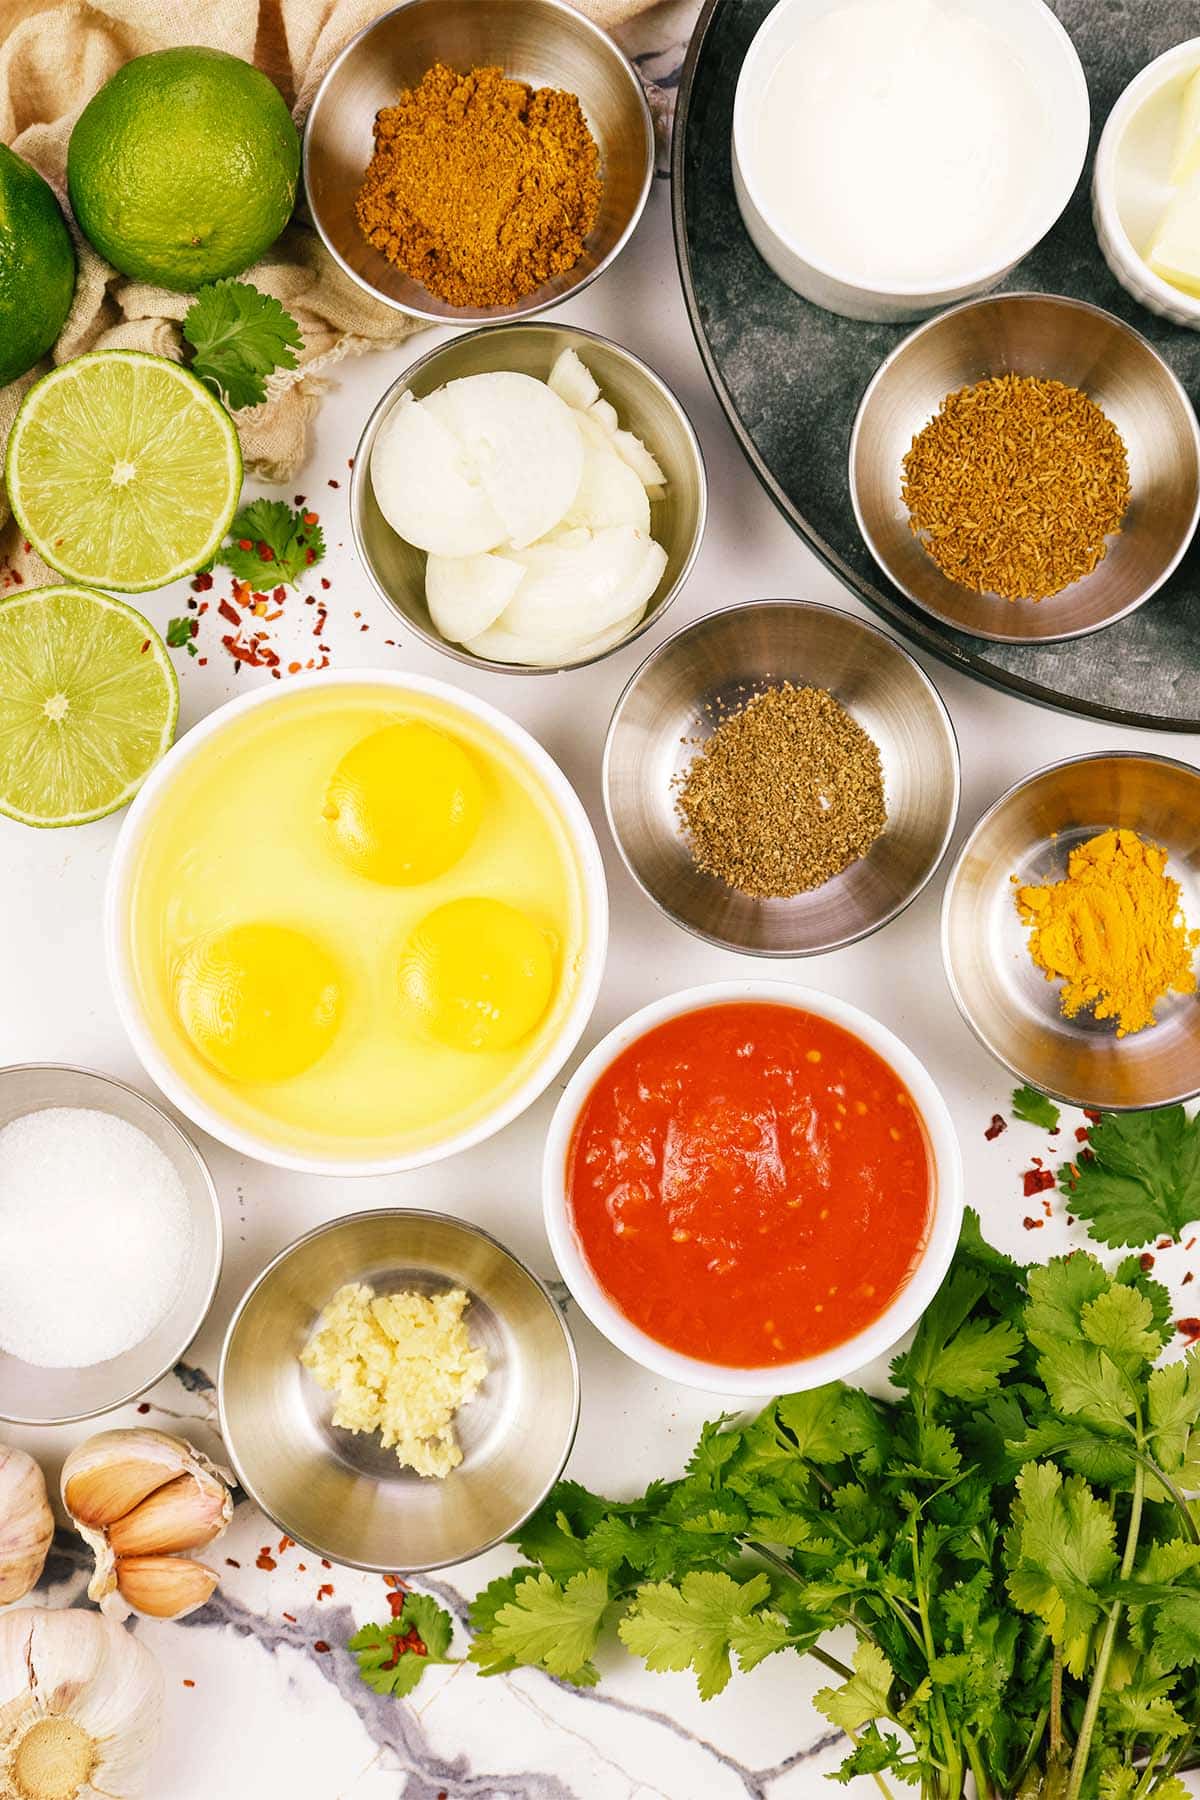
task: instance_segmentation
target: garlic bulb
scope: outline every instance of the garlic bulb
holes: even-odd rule
[[[121,1800],[144,1792],[149,1762],[158,1739],[162,1704],[162,1679],[151,1652],[119,1626],[91,1611],[19,1609],[0,1615],[0,1794],[10,1800]]]
[[[0,1606],[20,1600],[32,1590],[41,1574],[53,1536],[54,1522],[48,1502],[45,1482],[38,1464],[23,1451],[0,1444]]]
[[[97,1557],[88,1593],[108,1616],[123,1620],[131,1610],[156,1618],[178,1618],[207,1603],[219,1582],[215,1571],[181,1553],[199,1549],[222,1534],[232,1515],[231,1477],[180,1438],[147,1428],[103,1431],[72,1451],[62,1472],[62,1498],[76,1526]]]

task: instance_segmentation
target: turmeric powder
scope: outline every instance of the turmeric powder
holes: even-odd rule
[[[1063,980],[1062,1013],[1070,1019],[1089,1006],[1098,1020],[1116,1017],[1118,1038],[1155,1024],[1154,1007],[1168,993],[1192,994],[1198,986],[1193,960],[1200,931],[1189,930],[1180,910],[1180,883],[1165,874],[1167,852],[1127,829],[1109,829],[1070,850],[1065,878],[1051,885],[1020,885],[1014,898],[1023,923],[1031,927],[1030,955],[1049,981]]]
[[[388,260],[453,306],[478,308],[514,304],[555,274],[566,272],[579,261],[598,212],[601,194],[598,151],[576,95],[507,78],[499,67],[476,68],[463,76],[440,62],[375,118],[375,150],[355,203],[355,216],[366,237]]]

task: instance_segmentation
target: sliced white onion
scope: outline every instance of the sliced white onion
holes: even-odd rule
[[[521,563],[499,554],[486,553],[467,557],[428,556],[426,568],[426,596],[432,621],[442,636],[454,642],[464,643],[490,627],[499,617],[524,578],[525,570]]]
[[[371,454],[370,477],[376,500],[390,527],[414,546],[439,555],[468,556],[492,549],[503,542],[507,534],[506,524],[484,490],[464,467],[457,439],[426,405],[405,394],[382,425]]]
[[[574,412],[540,379],[510,371],[495,371],[467,377],[450,383],[421,403],[457,442],[463,468],[480,487],[503,522],[503,536],[516,548],[528,546],[554,529],[572,502],[582,474],[583,443]],[[499,540],[478,548],[494,548]]]
[[[590,372],[573,349],[568,348],[562,351],[554,363],[548,378],[548,387],[568,406],[585,411],[600,398],[600,389]]]
[[[588,410],[590,418],[601,427],[607,436],[611,436],[618,428],[619,420],[616,409],[607,399],[600,397],[593,402]]]
[[[645,486],[667,486],[667,477],[656,459],[641,440],[629,431],[618,429],[611,435],[612,446],[634,471]]]
[[[650,596],[666,563],[665,553],[646,535],[629,526],[611,526],[590,533],[580,542],[573,532],[561,540],[554,536],[518,554],[528,572],[498,623],[520,638],[545,646],[582,642],[607,630]]]
[[[593,530],[616,525],[628,525],[648,535],[650,528],[650,506],[646,491],[634,471],[611,447],[607,438],[600,444],[589,442],[585,447],[582,478],[575,496],[556,534],[560,538],[563,527],[581,526]]]

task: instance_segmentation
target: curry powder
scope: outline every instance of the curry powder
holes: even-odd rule
[[[1180,911],[1180,884],[1164,872],[1168,853],[1126,829],[1105,831],[1070,850],[1066,878],[1050,885],[1019,886],[1015,899],[1023,923],[1032,927],[1028,949],[1048,980],[1063,980],[1062,1013],[1070,1019],[1089,1006],[1098,1020],[1116,1017],[1118,1038],[1155,1024],[1154,1005],[1170,992],[1192,994],[1198,986],[1193,962],[1200,931],[1189,931]]]
[[[389,261],[451,305],[477,308],[515,304],[551,277],[576,265],[598,212],[602,189],[598,152],[576,95],[507,78],[499,67],[478,68],[463,76],[439,62],[375,119],[375,150],[354,207],[365,236]]]

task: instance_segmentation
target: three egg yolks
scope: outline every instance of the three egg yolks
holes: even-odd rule
[[[346,983],[336,957],[309,933],[260,919],[209,932],[189,945],[175,977],[175,1001],[180,1022],[195,1048],[231,1082],[285,1082],[309,1068],[330,1048],[343,1022]],[[473,758],[455,738],[418,720],[405,720],[369,733],[340,758],[327,783],[319,824],[329,852],[357,877],[393,887],[414,887],[442,876],[468,853],[484,816],[484,786]],[[535,1029],[552,1000],[556,962],[549,938],[528,914],[497,899],[469,895],[435,907],[410,931],[399,950],[398,993],[401,1021],[435,1044],[470,1053],[506,1051]]]

